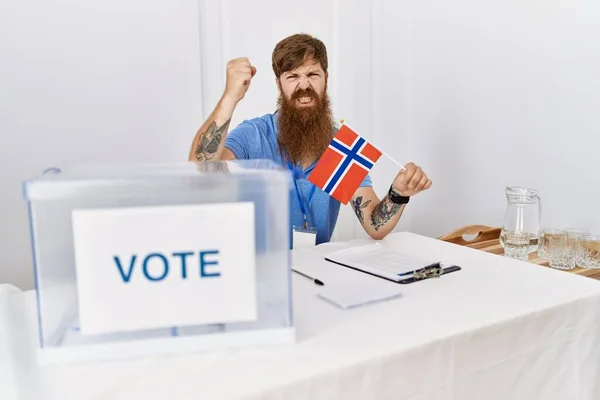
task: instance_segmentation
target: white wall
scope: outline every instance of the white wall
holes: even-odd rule
[[[91,162],[154,161],[186,160],[191,137],[202,121],[198,19],[198,3],[190,0],[109,0],[94,2],[71,0],[52,1],[38,0],[4,0],[0,14],[0,248],[2,255],[0,270],[0,283],[9,282],[25,290],[33,286],[30,245],[25,202],[22,197],[21,180],[37,175],[48,166],[67,167],[74,164]]]
[[[336,118],[343,118],[400,162],[414,161],[424,166],[435,183],[431,190],[413,198],[398,228],[436,236],[465,224],[478,223],[501,225],[505,208],[504,187],[509,184],[534,187],[542,191],[544,226],[588,226],[600,232],[600,215],[595,210],[600,186],[598,153],[600,68],[600,6],[597,2],[556,0],[537,2],[455,0],[449,3],[441,0],[412,1],[310,0],[300,3],[271,0],[171,1],[113,0],[95,3],[75,1],[5,0],[0,17],[0,133],[0,248],[3,252],[0,279],[28,289],[32,286],[29,240],[20,182],[51,165],[66,166],[80,162],[185,160],[191,138],[224,90],[226,61],[233,57],[248,56],[259,69],[248,94],[236,112],[231,125],[275,110],[277,93],[271,68],[271,52],[277,41],[294,32],[308,32],[324,40],[330,55],[330,93]],[[334,237],[339,240],[364,235],[348,206],[342,212]],[[372,174],[377,192],[383,195],[398,169],[385,159],[376,166]]]
[[[413,198],[397,229],[437,236],[466,224],[502,225],[506,205],[505,186],[518,185],[539,189],[543,200],[542,224],[548,226],[585,226],[600,233],[600,213],[595,211],[600,188],[598,153],[600,125],[600,79],[596,76],[600,68],[600,6],[597,2],[556,0],[538,2],[458,0],[451,2],[440,0],[309,1],[301,6],[272,0],[254,1],[229,0],[210,6],[221,13],[217,19],[205,12],[200,31],[217,39],[206,39],[222,51],[220,61],[202,72],[216,86],[205,100],[205,111],[212,107],[222,90],[224,65],[229,57],[249,56],[259,69],[249,94],[235,114],[233,123],[273,110],[276,94],[269,62],[274,43],[291,33],[305,31],[320,37],[328,47],[332,63],[330,93],[336,118],[343,118],[400,162],[413,161],[423,166],[435,183],[431,190]],[[384,159],[376,166],[372,174],[377,192],[382,195],[395,175],[398,167]],[[334,238],[341,239],[363,235],[348,206],[343,211]]]
[[[600,191],[600,159],[597,154],[600,147],[600,78],[600,6],[599,2],[555,0],[528,2],[517,1],[435,0],[404,1],[402,5],[381,0],[374,3],[381,28],[378,33],[379,53],[376,64],[391,73],[377,77],[375,102],[379,101],[374,120],[389,120],[398,104],[394,97],[409,94],[411,102],[398,105],[409,109],[412,144],[411,157],[426,166],[434,182],[431,192],[416,197],[410,208],[413,218],[411,230],[430,235],[438,235],[465,224],[481,223],[501,226],[506,206],[505,185],[521,185],[539,189],[543,200],[542,225],[561,227],[587,227],[600,233],[600,213],[597,208]],[[409,46],[398,45],[396,38],[409,34]],[[399,74],[392,73],[396,65],[402,66]]]

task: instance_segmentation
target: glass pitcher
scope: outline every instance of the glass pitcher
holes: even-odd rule
[[[507,187],[505,191],[508,203],[503,225],[500,236],[500,244],[505,248],[504,238],[506,232],[518,232],[530,234],[529,248],[528,252],[531,253],[538,250],[538,235],[540,227],[541,213],[541,201],[537,190],[533,189],[518,187]]]

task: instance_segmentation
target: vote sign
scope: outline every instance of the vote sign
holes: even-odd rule
[[[80,327],[82,334],[97,334],[215,323],[250,321],[257,320],[254,204],[250,202],[236,203],[73,210],[72,217],[79,307]]]

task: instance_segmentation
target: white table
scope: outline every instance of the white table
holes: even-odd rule
[[[32,341],[20,354],[21,366],[14,371],[18,385],[28,381],[30,395],[45,399],[208,399],[233,398],[256,399],[304,399],[503,400],[573,400],[600,399],[600,289],[598,281],[407,233],[389,235],[381,244],[399,249],[410,249],[416,254],[441,259],[461,265],[463,269],[439,278],[405,285],[402,298],[349,310],[342,310],[316,297],[318,286],[302,276],[294,275],[294,308],[298,337],[297,345],[245,349],[84,365],[32,367]],[[331,250],[365,241],[321,245],[314,249],[294,252],[294,262],[311,270],[325,282],[345,282],[349,284],[371,281],[383,285],[394,284],[322,260],[322,255]],[[23,294],[25,312],[14,309],[29,320],[13,334],[24,340],[35,341],[34,292],[27,292]]]

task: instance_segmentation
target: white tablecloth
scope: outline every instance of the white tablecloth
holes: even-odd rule
[[[342,310],[316,297],[319,288],[306,278],[294,274],[294,310],[298,336],[297,344],[125,361],[37,368],[33,364],[32,349],[35,344],[34,292],[24,292],[23,321],[13,321],[13,328],[0,325],[0,336],[9,329],[14,343],[28,341],[28,350],[19,355],[20,364],[13,372],[12,382],[35,399],[210,399],[233,398],[256,399],[345,399],[464,400],[600,400],[600,282],[586,278],[407,233],[390,235],[381,243],[399,250],[409,249],[416,254],[445,260],[463,266],[462,271],[404,286],[402,298],[349,310]],[[349,243],[329,244],[308,250],[294,251],[294,263],[326,282],[394,284],[322,260],[322,255],[330,250],[363,242],[355,241]]]

